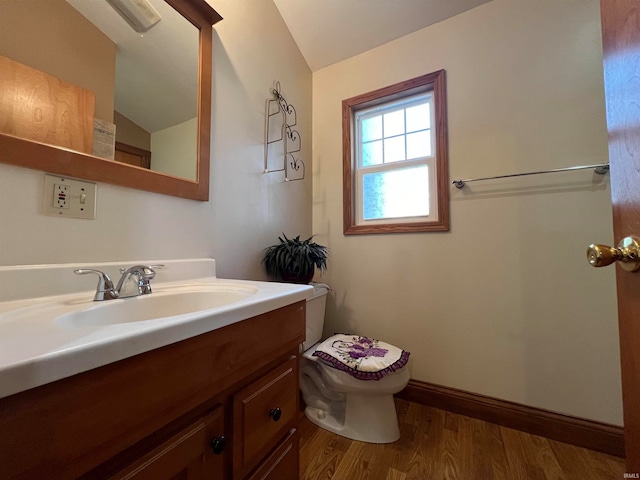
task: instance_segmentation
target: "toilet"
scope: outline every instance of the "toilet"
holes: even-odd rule
[[[409,380],[409,372],[406,363],[409,353],[402,352],[403,358],[388,370],[395,370],[386,373],[376,380],[365,380],[357,378],[343,370],[350,370],[337,363],[334,367],[318,357],[317,348],[332,341],[320,342],[323,331],[326,297],[330,287],[320,284],[315,284],[313,297],[307,301],[306,324],[306,340],[303,344],[303,352],[300,361],[300,386],[305,404],[305,415],[313,423],[329,431],[348,438],[369,443],[392,443],[399,439],[400,434],[393,395],[405,388]],[[366,376],[370,374],[363,373],[357,375]]]

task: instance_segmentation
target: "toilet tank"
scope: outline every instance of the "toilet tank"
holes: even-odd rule
[[[321,340],[323,332],[325,309],[327,295],[329,288],[327,285],[319,284],[314,285],[314,293],[313,297],[307,300],[306,309],[306,339],[302,346],[305,351]]]

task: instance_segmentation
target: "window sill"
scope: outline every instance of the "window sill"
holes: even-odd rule
[[[344,235],[371,234],[407,233],[430,232],[444,232],[449,231],[449,226],[440,222],[419,222],[415,223],[403,223],[387,224],[365,225],[345,225],[343,231]]]

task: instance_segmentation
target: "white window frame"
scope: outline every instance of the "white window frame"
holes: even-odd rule
[[[436,136],[435,109],[433,92],[425,92],[398,100],[394,100],[372,107],[360,110],[354,113],[355,125],[355,189],[356,211],[356,225],[371,225],[394,224],[413,222],[438,221],[438,200],[436,180],[437,176],[436,153]],[[430,119],[429,130],[432,151],[430,156],[366,166],[362,165],[362,152],[363,148],[361,124],[364,119],[381,114],[391,113],[425,103],[429,104]],[[425,165],[428,169],[428,183],[425,187],[429,193],[429,214],[424,216],[387,217],[378,219],[364,219],[363,193],[364,195],[363,179],[364,175],[383,172],[398,171]],[[405,137],[405,153],[406,151],[406,118],[404,133],[397,135]],[[384,121],[383,124],[382,140],[389,137],[384,137]]]

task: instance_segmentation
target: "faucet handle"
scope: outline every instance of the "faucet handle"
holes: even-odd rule
[[[150,266],[144,265],[137,265],[127,268],[121,268],[120,271],[122,275],[116,287],[116,290],[120,298],[149,294],[152,292],[150,281],[155,278],[156,274],[155,270],[164,267],[164,265],[154,265]]]
[[[118,298],[118,296],[114,289],[113,283],[109,275],[99,270],[91,269],[77,269],[73,272],[78,275],[91,274],[96,274],[98,277],[98,283],[96,288],[96,292],[94,297],[94,301],[102,301],[106,299],[113,299]]]
[[[152,293],[151,285],[150,280],[154,279],[156,275],[156,270],[162,269],[166,266],[163,264],[156,264],[147,266],[143,269],[142,294],[148,294]]]

